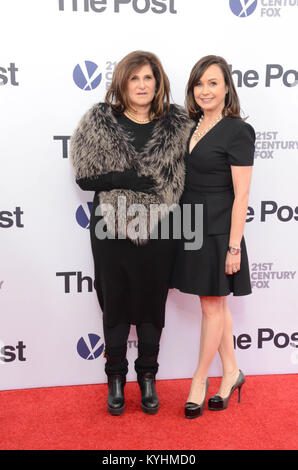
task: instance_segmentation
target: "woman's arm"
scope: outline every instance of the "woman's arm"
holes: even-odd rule
[[[101,175],[97,177],[76,179],[76,182],[82,190],[97,191],[108,191],[112,189],[113,189],[112,180],[112,173],[106,173],[108,174]]]
[[[235,166],[231,166],[232,177],[235,197],[232,210],[231,224],[230,237],[229,245],[235,246],[239,246],[243,235],[244,229],[247,213],[249,194],[250,187],[252,175],[252,166],[243,167]]]
[[[104,174],[97,177],[84,178],[76,179],[76,183],[79,185],[82,190],[97,191],[109,191],[115,189],[129,189],[134,191],[145,192],[153,192],[154,181],[151,177],[143,176],[139,176],[135,170],[131,169],[121,172],[114,171]]]
[[[230,235],[229,242],[229,246],[240,247],[241,240],[243,235],[247,214],[250,184],[251,184],[252,172],[252,166],[231,166],[231,170],[234,190],[235,197],[232,209]],[[226,261],[226,274],[233,274],[233,266],[240,270],[241,254],[232,255],[228,251]]]
[[[234,135],[230,138],[227,149],[228,159],[230,165],[235,198],[232,208],[229,246],[233,246],[239,248],[243,235],[247,212],[249,192],[252,174],[252,169],[254,161],[255,141],[255,131],[251,125],[242,120],[235,120],[233,127],[235,131]],[[228,251],[226,258],[226,274],[232,274],[235,272],[234,267],[237,271],[240,269],[241,253],[236,254],[232,254]]]

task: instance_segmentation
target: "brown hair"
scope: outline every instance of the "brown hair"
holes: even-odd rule
[[[200,79],[209,66],[214,65],[214,64],[219,66],[223,74],[228,91],[225,98],[225,104],[222,115],[227,116],[240,118],[240,104],[229,66],[226,61],[226,60],[219,56],[209,55],[200,59],[194,66],[190,74],[187,86],[185,105],[189,114],[192,119],[198,119],[202,114],[202,110],[195,101],[193,93],[194,86],[198,83]]]
[[[111,84],[106,94],[105,102],[112,107],[113,111],[118,114],[122,113],[129,105],[126,92],[128,80],[132,73],[144,65],[150,65],[151,68],[156,81],[156,92],[153,100],[151,104],[150,114],[151,118],[160,118],[164,112],[164,108],[169,109],[170,103],[170,86],[168,78],[164,71],[160,61],[153,53],[142,51],[134,51],[123,58],[117,65],[114,71]]]

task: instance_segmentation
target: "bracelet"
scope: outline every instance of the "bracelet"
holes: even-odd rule
[[[240,247],[230,246],[228,248],[229,253],[233,255],[236,255],[240,253],[241,252],[241,248]]]

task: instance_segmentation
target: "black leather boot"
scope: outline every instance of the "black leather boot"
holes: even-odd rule
[[[142,397],[141,402],[142,409],[145,413],[150,414],[154,414],[158,412],[159,406],[159,401],[155,386],[155,374],[148,372],[138,376],[138,381],[140,388]]]
[[[157,361],[159,349],[159,345],[141,342],[138,343],[138,356],[135,362],[135,369],[137,373],[137,377],[141,392],[141,406],[143,411],[148,414],[156,414],[159,408],[159,400],[156,392],[155,383],[155,378],[159,365]]]
[[[120,415],[124,412],[125,406],[124,391],[124,387],[125,383],[123,381],[123,377],[120,375],[112,375],[108,377],[108,385],[109,389],[107,402],[107,406],[108,410],[111,415]]]
[[[126,376],[128,369],[128,362],[126,358],[126,344],[125,346],[117,347],[116,348],[106,347],[105,354],[106,360],[105,369],[108,379],[108,387],[109,389],[107,403],[107,407],[110,414],[115,415],[120,415],[124,412],[125,406],[124,392],[124,388],[126,381]]]

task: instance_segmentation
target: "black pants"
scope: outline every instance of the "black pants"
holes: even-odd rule
[[[122,323],[112,327],[108,327],[104,324],[105,352],[106,358],[105,371],[108,376],[111,375],[118,374],[123,377],[123,382],[125,382],[125,377],[128,371],[128,362],[126,358],[127,346],[127,342],[131,325],[128,323]],[[151,323],[142,323],[136,326],[138,341],[138,356],[135,362],[135,369],[138,376],[148,372],[156,374],[159,366],[157,360],[159,349],[159,345],[162,329]]]

